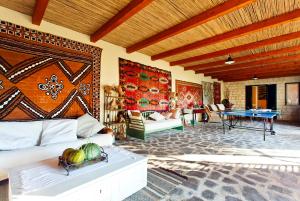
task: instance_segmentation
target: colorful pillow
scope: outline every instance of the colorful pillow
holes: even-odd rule
[[[128,114],[128,115],[130,119],[143,120],[141,121],[145,122],[145,120],[143,116],[139,110],[132,110],[130,111],[129,109]]]
[[[179,119],[180,118],[181,110],[182,109],[179,108],[171,110],[172,115],[171,118],[174,119]]]

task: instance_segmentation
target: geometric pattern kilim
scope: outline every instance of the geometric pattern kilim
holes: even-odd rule
[[[202,85],[194,83],[182,81],[180,80],[176,80],[176,89],[178,100],[177,105],[181,108],[188,108],[190,105],[195,104],[200,104],[202,105],[203,98],[202,95]]]
[[[85,113],[89,113],[99,120],[100,106],[99,96],[100,86],[100,73],[101,49],[96,47],[84,44],[49,34],[26,28],[10,23],[4,21],[0,21],[0,89],[0,120],[24,120],[41,119],[64,118],[75,118]]]
[[[125,91],[125,98],[126,109],[131,110],[139,110],[143,111],[150,110],[161,111],[168,110],[169,98],[169,94],[171,91],[171,72],[163,70],[153,67],[145,65],[125,59],[119,58],[119,68],[120,84]]]

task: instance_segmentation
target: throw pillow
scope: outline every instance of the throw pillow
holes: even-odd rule
[[[86,113],[77,119],[78,121],[77,132],[77,136],[84,138],[86,138],[90,137],[94,135],[104,128],[104,127],[106,127],[99,123],[99,121],[90,115]]]
[[[164,119],[170,119],[172,115],[172,112],[165,112],[161,114],[166,118]]]
[[[11,150],[25,148],[32,147],[38,145],[39,143],[42,131],[42,121],[33,121],[29,122],[0,122],[0,150]]]
[[[130,119],[143,120],[141,121],[145,122],[145,120],[143,116],[139,110],[130,110],[132,111],[128,111],[128,115]]]
[[[181,110],[182,109],[179,108],[171,110],[172,115],[171,118],[174,119],[179,119],[180,118]]]
[[[157,112],[152,113],[150,116],[149,114],[149,118],[155,121],[160,121],[165,119],[165,117],[159,113]]]
[[[65,142],[76,141],[77,139],[76,133],[77,129],[77,120],[73,119],[63,119],[59,120],[47,120],[43,121],[43,128],[41,140],[41,146],[45,146],[46,145],[60,143]]]

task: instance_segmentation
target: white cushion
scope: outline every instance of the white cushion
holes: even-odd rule
[[[0,122],[0,150],[9,150],[25,148],[35,146],[39,144],[39,142],[42,130],[42,121],[33,121],[29,122]]]
[[[216,105],[212,104],[211,103],[210,108],[214,111],[219,111]]]
[[[152,113],[150,116],[149,114],[149,118],[150,118],[156,121],[165,120],[166,119],[165,116],[164,116],[157,112]]]
[[[226,109],[224,105],[225,104],[217,104],[217,108],[218,106],[219,110],[224,111]]]
[[[41,146],[58,143],[73,141],[77,141],[77,134],[76,136],[77,130],[77,120],[73,119],[63,119],[59,120],[47,120],[43,121],[43,128],[41,140]]]
[[[90,115],[89,114],[85,114],[83,115],[77,119],[78,121],[77,132],[77,136],[85,138],[90,137],[94,135],[105,127],[96,119]]]

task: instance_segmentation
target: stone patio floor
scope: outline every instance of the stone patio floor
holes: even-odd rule
[[[154,133],[145,141],[131,138],[127,141],[117,141],[116,145],[132,151],[136,153],[146,155],[149,160],[149,168],[154,167],[161,167],[172,170],[182,175],[187,176],[188,180],[170,192],[164,200],[212,201],[210,200],[222,201],[300,201],[300,126],[275,123],[276,135],[267,135],[266,141],[263,141],[263,136],[261,131],[255,131],[234,129],[223,134],[220,124],[209,123],[204,125],[199,125],[195,127],[186,127],[184,131],[170,130]]]

